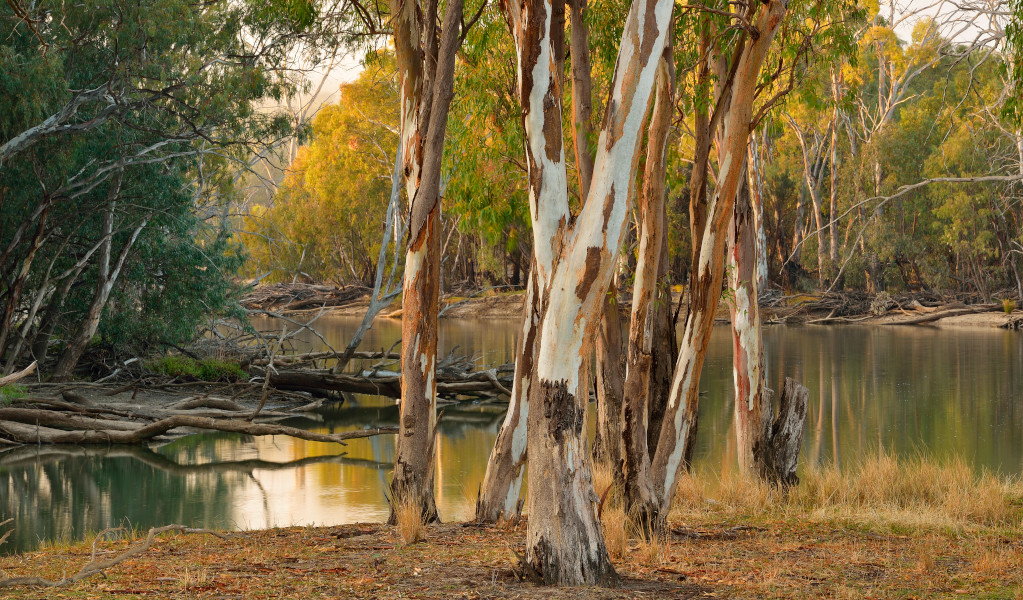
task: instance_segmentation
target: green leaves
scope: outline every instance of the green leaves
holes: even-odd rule
[[[1010,0],[1009,4],[1011,12],[1009,20],[1005,30],[1006,36],[1006,66],[1009,74],[1013,92],[1008,95],[1003,111],[1006,117],[1010,119],[1018,125],[1023,125],[1023,0]]]

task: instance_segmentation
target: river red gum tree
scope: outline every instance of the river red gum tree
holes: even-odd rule
[[[613,585],[618,579],[609,558],[595,511],[595,498],[584,428],[588,390],[586,360],[591,350],[628,215],[629,192],[637,171],[643,126],[668,33],[673,2],[669,0],[636,0],[630,9],[618,55],[613,83],[598,141],[589,193],[574,222],[567,216],[568,190],[563,134],[556,12],[549,1],[530,0],[502,3],[517,47],[519,89],[527,141],[526,150],[537,262],[538,324],[536,331],[536,353],[528,395],[529,490],[527,496],[529,515],[526,559],[547,583]]]
[[[657,442],[648,467],[642,459],[633,465],[634,471],[626,474],[626,495],[634,515],[653,521],[666,517],[691,441],[691,434],[696,421],[700,377],[723,281],[726,244],[737,190],[745,175],[745,165],[759,75],[770,47],[788,11],[788,0],[771,0],[748,5],[739,16],[749,27],[732,50],[730,66],[725,80],[718,82],[718,93],[713,113],[702,117],[697,113],[697,141],[691,221],[693,225],[694,255],[690,294],[690,302],[666,408]],[[713,192],[705,196],[706,160],[717,137],[718,174]],[[700,66],[700,77],[706,77],[710,67]],[[700,46],[710,47],[706,32]],[[714,135],[719,125],[722,132]]]
[[[395,520],[394,508],[410,502],[419,507],[424,521],[436,520],[438,516],[433,491],[433,462],[436,420],[436,383],[437,321],[439,302],[440,234],[440,174],[448,112],[453,93],[454,60],[460,41],[459,28],[462,18],[463,0],[448,0],[438,38],[437,28],[438,0],[428,0],[425,9],[412,0],[391,0],[391,9],[399,80],[401,157],[410,209],[402,304],[402,377],[399,426],[391,491],[391,523]]]

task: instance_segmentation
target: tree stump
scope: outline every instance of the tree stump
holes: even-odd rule
[[[771,427],[764,441],[756,443],[753,449],[754,459],[759,468],[761,477],[774,484],[786,488],[797,484],[799,480],[796,472],[803,435],[808,403],[809,391],[805,386],[790,378],[786,378],[781,396],[778,414]]]

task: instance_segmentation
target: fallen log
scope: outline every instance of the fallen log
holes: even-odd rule
[[[400,397],[401,389],[400,375],[393,372],[366,371],[358,375],[344,374],[335,374],[322,370],[283,370],[270,374],[270,383],[274,388],[315,392],[327,391],[379,395],[395,398]],[[460,374],[438,371],[436,384],[438,395],[449,396],[486,392],[508,395],[508,390],[511,386],[511,378],[506,375],[502,376],[500,367],[466,374]]]
[[[206,408],[240,412],[246,410],[243,406],[234,401],[222,398],[200,396],[185,399],[170,405],[166,408],[174,410],[186,410],[200,408]]]
[[[997,311],[1001,311],[1002,307],[998,304],[986,304],[982,305],[976,305],[971,307],[961,308],[931,313],[925,316],[910,319],[906,320],[892,321],[890,325],[917,325],[930,323],[945,318],[969,314]]]
[[[336,358],[338,353],[327,351],[322,351],[291,355],[285,355],[275,358],[275,364],[279,366],[286,365],[291,365],[318,360],[331,359]],[[374,360],[385,359],[392,359],[396,360],[400,359],[400,353],[393,352],[371,351],[356,351],[352,353],[351,358],[356,359]],[[268,358],[262,358],[251,361],[251,364],[255,366],[265,366],[268,362]]]
[[[35,370],[38,362],[34,362],[21,371],[0,378],[0,387],[12,384],[31,375]]]
[[[127,421],[67,415],[58,411],[23,408],[0,408],[0,421],[10,421],[24,424],[73,429],[92,429],[96,430],[107,429],[122,431],[134,431],[145,425]]]
[[[178,415],[129,431],[110,429],[79,429],[69,431],[9,421],[0,421],[0,433],[9,440],[21,443],[86,444],[139,444],[178,428],[190,428],[233,433],[239,433],[256,436],[281,435],[312,441],[344,444],[346,440],[398,432],[396,428],[392,427],[361,430],[330,434],[317,433],[293,427],[271,424],[258,424],[232,419],[219,419]]]

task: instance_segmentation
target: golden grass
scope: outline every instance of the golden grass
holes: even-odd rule
[[[601,522],[603,530],[605,543],[608,551],[612,558],[617,560],[624,557],[627,549],[628,538],[627,531],[627,519],[624,510],[621,505],[606,507],[601,514]]]
[[[406,499],[399,502],[395,509],[395,529],[402,544],[408,546],[424,540],[426,527],[423,521],[422,514],[422,509],[420,504],[411,499]]]
[[[715,487],[707,486],[691,476],[681,480],[673,504],[673,513],[679,516],[705,511],[744,516],[777,518],[800,517],[819,521],[834,520],[872,528],[918,528],[922,529],[945,528],[955,531],[965,531],[979,528],[1018,529],[1023,525],[1023,482],[1014,478],[999,477],[989,473],[977,473],[962,459],[940,460],[923,456],[899,460],[886,452],[867,457],[842,471],[830,466],[813,466],[803,469],[799,485],[789,491],[778,490],[756,478],[736,473],[724,476]]]

